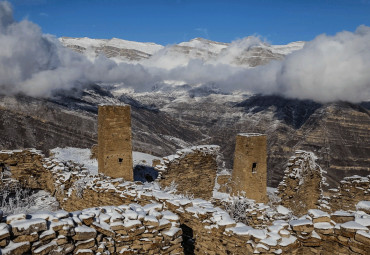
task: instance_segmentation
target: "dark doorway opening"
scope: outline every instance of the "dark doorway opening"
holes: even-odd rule
[[[184,254],[187,255],[194,255],[195,245],[195,240],[193,236],[193,229],[188,226],[184,224],[181,224],[180,227],[181,228],[183,233],[182,236],[183,240],[182,243],[181,243],[184,250]]]
[[[158,177],[158,173],[153,167],[141,165],[136,165],[133,170],[134,172],[134,181],[147,182],[153,182]]]

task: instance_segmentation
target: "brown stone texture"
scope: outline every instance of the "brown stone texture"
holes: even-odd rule
[[[92,159],[96,159],[97,161],[98,157],[98,146],[99,145],[95,144],[90,148],[91,153],[90,158]]]
[[[177,186],[176,188],[179,193],[184,194],[192,195],[196,198],[210,199],[212,196],[218,167],[217,162],[217,158],[219,150],[219,146],[211,145],[205,145],[203,146],[197,146],[177,151],[176,154],[163,158],[164,164],[156,164],[155,168],[160,171],[159,180],[162,187],[169,187],[173,181]]]
[[[13,242],[18,236],[5,234],[0,239],[1,252],[11,250],[16,254],[30,254],[32,250],[36,254],[64,254],[77,253],[80,248],[87,248],[91,254],[102,252],[129,254],[183,254],[184,250],[182,239],[187,236],[193,237],[194,245],[187,254],[253,254],[257,252],[264,254],[367,254],[370,249],[370,235],[369,228],[358,223],[353,226],[354,213],[338,212],[330,215],[331,222],[323,212],[311,211],[302,225],[281,218],[279,214],[270,212],[267,205],[258,204],[251,214],[255,214],[261,223],[252,227],[239,225],[224,211],[212,206],[210,202],[197,199],[190,200],[155,189],[151,186],[115,179],[102,175],[90,176],[88,172],[72,166],[68,167],[61,162],[45,158],[35,152],[17,152],[0,152],[0,154],[7,154],[7,162],[17,165],[20,155],[28,157],[32,154],[34,158],[40,159],[40,171],[50,172],[50,176],[40,175],[35,177],[35,183],[44,183],[49,192],[52,185],[58,200],[65,210],[74,211],[72,215],[66,212],[52,213],[47,219],[47,230],[41,229],[36,235],[37,228],[25,232],[21,239],[30,241],[19,243],[19,249]],[[92,231],[94,239],[79,241],[73,237]],[[16,221],[25,221],[24,216],[9,223],[0,223],[2,228],[11,229],[11,224],[16,225]],[[145,212],[145,216],[137,215],[137,219],[132,219],[133,213],[128,211],[137,208],[141,213]],[[76,183],[83,181],[83,192],[79,192]],[[169,217],[168,212],[176,213],[179,218]],[[282,236],[273,241],[269,236],[273,237],[278,234]],[[363,219],[370,218],[369,214],[362,214]],[[189,231],[184,235],[180,234],[185,230],[184,225]],[[350,222],[346,225],[335,225],[339,222],[343,223]],[[114,208],[101,205],[117,205]],[[25,178],[24,174],[16,177]],[[150,214],[156,218],[151,217],[145,218]],[[30,233],[29,239],[25,233]],[[47,182],[44,178],[51,178]],[[35,240],[38,235],[40,240]]]
[[[332,211],[341,210],[356,210],[356,204],[360,201],[366,200],[370,201],[370,175],[366,177],[357,176],[353,176],[344,178],[340,183],[339,187],[336,189],[330,189],[328,193],[330,197],[330,206]]]
[[[33,189],[38,189],[53,190],[52,173],[43,167],[42,159],[44,158],[44,155],[39,151],[32,149],[30,150],[2,151],[0,154],[0,163],[10,168],[13,178],[17,179],[23,186]]]
[[[312,152],[296,151],[295,155],[290,158],[287,165],[287,169],[284,171],[285,175],[282,182],[279,184],[278,191],[278,196],[282,199],[281,204],[286,207],[292,210],[294,215],[303,215],[310,209],[314,209],[319,207],[322,196],[322,187],[324,183],[322,173],[322,169],[315,162],[316,158]]]
[[[251,133],[253,134],[237,134],[234,157],[234,163],[232,175],[233,194],[245,195],[248,198],[253,199],[258,202],[267,202],[267,172],[266,135]]]
[[[168,214],[162,214],[164,208],[159,204],[152,204],[156,209],[149,210],[144,206],[136,206],[87,208],[82,211],[76,212],[67,215],[49,213],[49,223],[46,227],[46,221],[42,219],[30,219],[18,221],[16,220],[11,224],[19,224],[25,229],[21,236],[14,235],[6,237],[9,241],[0,246],[0,254],[33,254],[37,255],[56,254],[91,254],[97,254],[97,252],[105,254],[184,254],[181,244],[182,240],[182,230],[180,227],[180,219],[176,214],[172,214],[171,221],[167,220]],[[93,221],[91,226],[82,225],[75,224],[81,219],[89,216],[94,215]],[[34,233],[35,227],[33,221],[45,221],[43,232],[40,230]],[[145,220],[147,217],[138,217],[135,210],[142,211],[141,215],[147,214],[151,221]],[[64,227],[55,231],[51,229],[57,225],[64,225]],[[112,230],[119,223],[124,227],[120,230]],[[12,225],[3,225],[7,223],[2,223],[2,227],[11,228]],[[152,221],[160,222],[157,225],[153,226]],[[29,217],[37,217],[37,214],[33,216],[32,213]],[[106,220],[106,222],[101,221],[103,216]],[[132,219],[133,215],[136,215],[136,219]],[[68,229],[68,235],[66,235],[66,229]],[[21,241],[17,240],[22,237]]]
[[[231,191],[231,184],[230,186],[231,180],[231,175],[227,174],[221,174],[219,175],[218,175],[216,180],[219,187],[218,192],[225,193],[230,193]]]
[[[99,172],[103,173],[114,178],[123,178],[129,181],[133,181],[132,154],[132,147],[131,120],[130,105],[100,105],[98,109],[98,164]]]

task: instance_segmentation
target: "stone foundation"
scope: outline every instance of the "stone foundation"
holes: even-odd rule
[[[366,200],[370,200],[370,174],[366,177],[356,176],[346,177],[341,181],[339,187],[336,189],[330,189],[328,193],[329,199],[329,204],[331,209],[335,211],[336,210],[356,210],[356,204],[361,201]]]

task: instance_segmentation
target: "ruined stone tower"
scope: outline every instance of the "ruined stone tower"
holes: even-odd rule
[[[247,198],[253,199],[257,202],[267,202],[267,166],[266,135],[251,133],[252,134],[245,133],[247,134],[238,134],[236,138],[236,142],[234,158],[234,163],[232,177],[232,186],[233,194],[235,195],[244,193]]]
[[[114,178],[119,178],[121,177],[129,181],[133,181],[132,153],[131,130],[131,120],[130,105],[100,105],[98,108],[98,164],[99,172]]]

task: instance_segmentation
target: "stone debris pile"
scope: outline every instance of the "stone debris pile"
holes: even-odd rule
[[[355,205],[362,200],[370,200],[370,175],[363,177],[356,175],[355,176],[345,177],[340,183],[339,187],[336,189],[330,189],[329,192],[330,201],[330,206],[333,210],[337,210],[341,209],[346,210],[354,210]]]
[[[28,215],[20,214],[4,217],[0,225],[0,240],[1,254],[43,254],[132,254],[183,254],[182,243],[182,231],[180,227],[179,218],[176,214],[163,209],[163,205],[154,203],[143,206],[137,204],[92,208],[82,210],[69,213],[65,211],[38,213]]]

